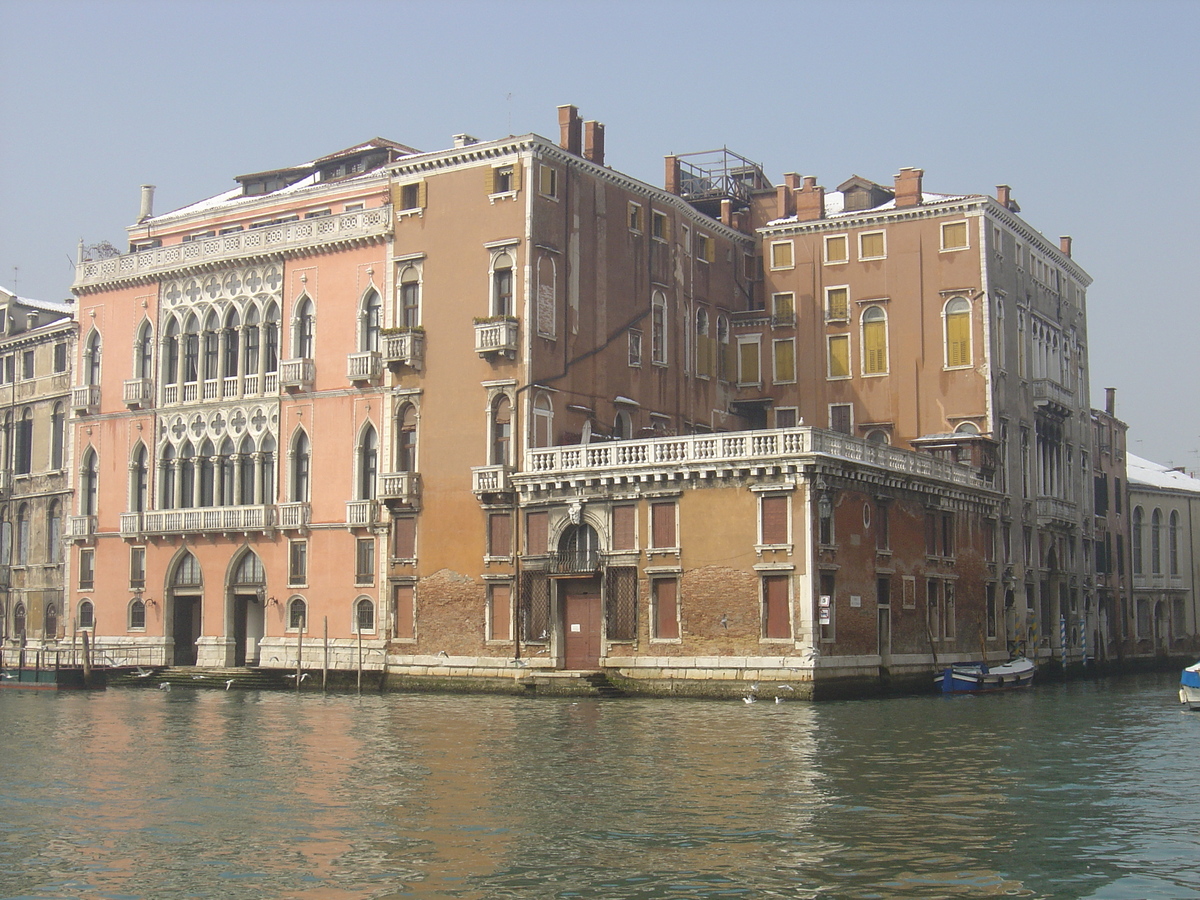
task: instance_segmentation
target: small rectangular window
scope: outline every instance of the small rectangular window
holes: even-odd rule
[[[902,577],[902,587],[903,591],[902,604],[905,609],[916,609],[916,576],[906,575]]]
[[[631,367],[640,367],[642,364],[642,332],[631,330],[628,334],[628,365]]]
[[[636,203],[630,202],[628,208],[628,213],[629,229],[639,233],[643,231],[642,205]]]
[[[367,584],[373,584],[375,579],[375,540],[371,538],[357,539],[356,546],[356,584],[362,585]]]
[[[659,578],[653,580],[651,589],[653,609],[652,618],[652,638],[659,640],[679,640],[678,581],[673,578]]]
[[[88,548],[80,549],[79,561],[78,587],[82,589],[94,589],[94,549]]]
[[[532,556],[545,555],[548,551],[548,513],[544,511],[527,512],[526,519],[525,553]]]
[[[760,344],[756,336],[748,338],[739,338],[738,344],[739,366],[739,375],[738,380],[740,385],[761,385],[760,356]]]
[[[762,579],[763,610],[762,615],[762,637],[769,640],[783,640],[791,638],[789,587],[790,576],[785,575],[765,575]]]
[[[393,520],[393,549],[392,554],[394,558],[402,560],[410,560],[415,559],[416,517],[411,516],[402,516]]]
[[[424,181],[411,183],[401,186],[401,209],[406,210],[421,209],[425,207],[426,185]]]
[[[848,321],[849,312],[848,287],[842,286],[826,288],[825,321]]]
[[[847,262],[849,258],[848,253],[848,237],[844,235],[832,235],[826,237],[824,243],[824,260],[826,264],[838,264]]]
[[[25,380],[34,378],[35,372],[35,359],[33,350],[26,350],[22,356],[22,376]]]
[[[676,534],[676,504],[672,501],[669,502],[657,502],[651,504],[651,535],[653,547],[671,549],[678,547],[678,540]]]
[[[770,249],[771,257],[771,267],[773,270],[786,269],[794,268],[793,250],[793,243],[790,241],[782,241],[778,242],[773,242]]]
[[[941,229],[941,250],[954,250],[969,248],[967,223],[963,221],[944,223]]]
[[[289,564],[288,585],[293,586],[299,586],[307,583],[307,541],[300,540],[290,542],[289,549]]]
[[[670,236],[669,221],[667,217],[664,213],[656,211],[652,211],[652,237],[659,240],[668,241]]]
[[[794,294],[790,293],[777,293],[772,295],[772,326],[785,326],[794,325],[796,321]]]
[[[793,428],[797,426],[798,420],[798,410],[794,407],[789,407],[785,408],[775,408],[774,413],[775,428]]]
[[[488,555],[492,557],[508,557],[512,555],[511,527],[511,515],[507,513],[491,513],[488,517]]]
[[[631,504],[623,504],[612,507],[612,550],[636,550],[636,507]]]
[[[831,379],[846,378],[850,377],[850,343],[848,335],[830,335],[828,339],[828,377]]]
[[[131,590],[137,590],[145,587],[145,547],[130,547],[130,586]]]
[[[489,589],[487,624],[489,641],[511,641],[512,625],[511,585],[505,584],[492,584]]]
[[[788,520],[788,512],[789,506],[788,495],[765,495],[760,498],[760,543],[766,545],[785,545],[789,543]]]
[[[67,343],[56,343],[54,349],[54,359],[53,364],[55,373],[60,373],[67,370]]]
[[[697,259],[710,263],[715,262],[715,243],[710,236],[703,234],[697,233],[695,240],[695,255]]]
[[[557,170],[553,167],[545,165],[541,165],[539,171],[539,192],[544,196],[552,198],[557,198]]]
[[[830,429],[837,432],[848,435],[852,434],[852,422],[853,418],[852,413],[853,409],[852,404],[832,404],[829,406],[830,424]]]
[[[518,166],[511,164],[490,168],[490,194],[497,194],[514,192],[519,189],[519,174],[520,170]]]
[[[881,259],[886,257],[885,233],[880,230],[875,232],[867,232],[859,234],[859,260]]]
[[[792,383],[796,381],[795,350],[795,339],[774,340],[773,344],[774,356],[774,369],[773,380],[775,384]]]

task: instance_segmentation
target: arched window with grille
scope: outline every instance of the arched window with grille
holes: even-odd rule
[[[310,497],[310,461],[311,451],[308,435],[302,430],[298,430],[293,439],[291,457],[290,501],[295,502],[307,502]]]
[[[80,602],[78,609],[78,628],[86,630],[91,630],[94,626],[94,607],[92,601],[85,599]]]
[[[559,573],[583,573],[596,571],[599,567],[599,539],[596,530],[585,522],[567,527],[559,539],[558,550],[553,559],[553,570]]]
[[[888,374],[888,354],[887,315],[881,306],[870,306],[863,313],[861,321],[863,351],[862,349],[863,375],[875,375]]]
[[[363,597],[356,601],[354,607],[354,633],[373,633],[375,629],[375,604],[369,598]]]
[[[296,597],[289,600],[288,611],[288,630],[293,631],[305,631],[307,622],[307,604],[303,598]]]

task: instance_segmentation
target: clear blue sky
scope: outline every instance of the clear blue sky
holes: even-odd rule
[[[608,164],[661,186],[664,155],[727,146],[763,164],[774,183],[787,171],[816,176],[830,189],[854,173],[886,184],[902,165],[924,168],[926,191],[987,194],[1007,182],[1028,221],[1047,236],[1073,235],[1075,259],[1096,279],[1088,297],[1093,406],[1102,406],[1105,386],[1118,388],[1117,413],[1130,424],[1130,451],[1163,463],[1200,468],[1200,298],[1189,268],[1196,259],[1200,182],[1195,171],[1200,134],[1200,2],[1169,0],[1134,2],[801,2],[618,0],[539,2],[255,2],[93,2],[0,0],[0,283],[36,299],[68,298],[76,242],[124,244],[124,227],[136,217],[140,183],[158,184],[155,210],[163,212],[228,189],[235,175],[300,162],[379,135],[427,150],[445,148],[459,131],[487,139],[530,131],[557,138],[556,105],[570,102],[605,125]]]

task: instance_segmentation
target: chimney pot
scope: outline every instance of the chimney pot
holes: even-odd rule
[[[795,206],[795,213],[799,221],[811,221],[823,219],[825,214],[824,205],[824,188],[817,185],[817,179],[813,176],[805,176],[801,187],[792,194]]]
[[[577,108],[573,105],[563,105],[558,107],[560,130],[560,147],[576,155],[582,155],[582,125]]]
[[[455,149],[461,149],[479,142],[479,139],[469,134],[463,133],[453,135],[453,145]]]
[[[605,150],[604,145],[604,124],[593,120],[590,120],[584,123],[584,133],[583,154],[586,159],[598,165],[604,165]]]
[[[1115,397],[1116,389],[1112,387],[1105,388],[1106,400],[1105,412],[1110,416],[1115,415]]]
[[[1060,236],[1060,249],[1063,254],[1069,258],[1072,256],[1072,236]]]
[[[677,156],[672,155],[665,156],[665,177],[664,190],[673,195],[679,196],[681,192],[681,170],[680,163]]]
[[[138,221],[140,223],[152,217],[153,213],[153,202],[155,185],[145,184],[141,186],[141,192],[140,207]]]
[[[923,170],[910,167],[903,167],[894,179],[894,196],[896,209],[922,205],[922,186]]]

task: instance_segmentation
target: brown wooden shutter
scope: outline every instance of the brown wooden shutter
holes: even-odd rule
[[[763,578],[764,617],[764,637],[784,639],[791,637],[790,620],[788,605],[788,575],[770,575]]]
[[[489,556],[511,556],[511,516],[507,513],[489,514]]]
[[[494,640],[511,640],[512,609],[511,604],[511,586],[503,584],[496,584],[491,587],[490,630],[489,639]]]
[[[788,544],[788,498],[784,496],[763,496],[761,500],[762,532],[762,544]]]
[[[653,582],[654,598],[655,631],[654,637],[662,639],[679,639],[678,614],[677,582],[673,579],[660,579]]]
[[[542,555],[548,553],[548,514],[543,511],[526,513],[526,542],[525,553],[531,555]]]
[[[634,505],[613,506],[612,513],[613,543],[612,550],[636,550],[636,533],[635,529],[636,509]]]
[[[655,503],[651,505],[652,517],[652,539],[654,548],[673,548],[678,546],[675,531],[675,502]]]
[[[394,586],[394,617],[395,637],[399,639],[412,639],[414,635],[414,585],[402,584]]]
[[[393,556],[402,559],[411,559],[415,558],[416,517],[399,517],[394,520],[393,529]]]

